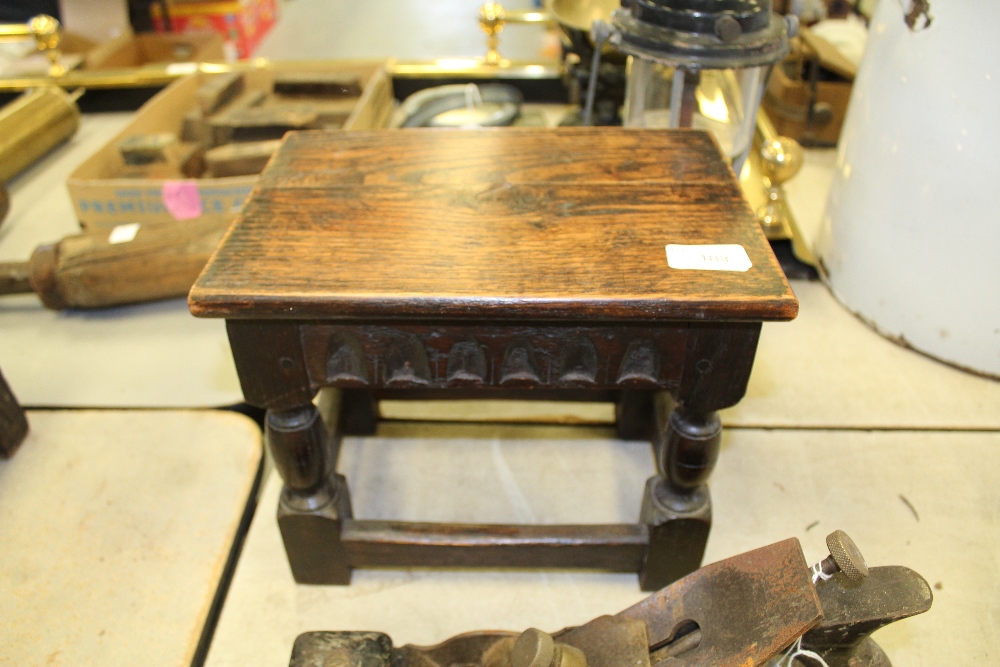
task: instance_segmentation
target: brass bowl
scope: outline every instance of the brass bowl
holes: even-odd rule
[[[620,0],[546,0],[545,4],[547,12],[558,23],[562,26],[589,33],[594,20],[600,19],[610,23],[612,11],[621,5]]]

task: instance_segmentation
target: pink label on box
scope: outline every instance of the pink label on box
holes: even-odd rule
[[[166,208],[173,217],[178,220],[183,220],[197,217],[202,214],[202,203],[196,182],[191,180],[185,181],[166,181],[162,188],[162,199]]]

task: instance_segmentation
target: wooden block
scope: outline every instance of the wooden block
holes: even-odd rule
[[[181,141],[197,143],[209,148],[213,145],[210,125],[208,117],[203,113],[201,107],[194,107],[183,117],[180,135]],[[252,90],[240,93],[234,99],[217,110],[216,115],[255,107],[262,103],[267,97],[267,92],[263,90]]]
[[[254,90],[244,91],[232,100],[231,102],[220,109],[220,113],[228,113],[259,106],[268,96],[267,90],[255,89]]]
[[[181,129],[179,136],[181,141],[203,143],[207,135],[207,122],[199,106],[188,111],[183,117]]]
[[[197,178],[201,177],[205,170],[205,150],[201,143],[186,142],[178,144],[178,166],[181,173],[188,178]]]
[[[204,150],[200,142],[179,142],[177,136],[170,134],[150,134],[148,135],[132,135],[120,141],[118,146],[126,166],[121,176],[127,178],[174,178],[182,176],[196,179],[204,170],[203,154]]]
[[[131,166],[139,166],[171,161],[171,157],[176,158],[177,145],[178,141],[176,135],[165,133],[158,134],[140,134],[128,136],[118,142],[118,148],[126,165]]]
[[[232,142],[251,141],[263,141],[282,138],[287,131],[312,128],[317,126],[318,114],[313,111],[286,110],[279,107],[261,107],[234,111],[211,120],[212,140],[214,146]]]
[[[267,162],[280,145],[280,139],[266,141],[237,143],[220,146],[211,149],[205,153],[205,161],[208,173],[211,177],[221,177],[257,174],[262,171]]]
[[[263,107],[303,113],[317,113],[317,124],[325,128],[338,128],[342,126],[353,111],[358,102],[357,98],[352,97],[334,100],[304,100],[292,97],[271,96],[264,102]]]
[[[244,87],[244,80],[241,73],[232,73],[216,75],[199,88],[196,95],[199,107],[204,115],[212,114],[243,91]]]
[[[273,90],[274,94],[295,95],[302,95],[326,97],[360,96],[361,88],[359,77],[355,74],[351,74],[324,72],[280,72],[275,75],[273,83]]]

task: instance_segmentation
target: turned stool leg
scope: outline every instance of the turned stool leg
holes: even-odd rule
[[[650,542],[640,581],[643,590],[657,590],[696,570],[701,564],[711,525],[711,501],[706,483],[717,460],[721,439],[721,422],[716,411],[701,412],[680,407],[670,408],[672,402],[665,396],[658,397],[657,405],[660,439],[656,444],[660,475],[648,480],[639,521],[648,525]]]
[[[704,487],[716,463],[720,449],[722,426],[718,413],[714,411],[700,412],[678,407],[671,412],[668,422],[668,430],[663,455],[662,472],[665,476],[671,491],[677,495],[690,496],[695,494]]]
[[[340,536],[343,520],[352,516],[346,480],[332,471],[333,463],[329,461],[326,429],[317,409],[310,403],[304,406],[283,410],[268,410],[266,418],[266,441],[276,467],[284,482],[284,486],[278,510],[278,522],[294,578],[298,583],[321,584],[349,584],[351,574]]]

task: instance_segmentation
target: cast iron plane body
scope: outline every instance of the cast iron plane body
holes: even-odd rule
[[[718,455],[721,427],[717,412],[743,398],[763,321],[791,320],[798,312],[795,299],[728,165],[708,132],[608,128],[417,130],[343,133],[291,132],[189,296],[196,316],[225,318],[245,399],[267,411],[267,442],[285,485],[278,518],[293,574],[300,583],[348,583],[353,566],[579,567],[639,572],[643,589],[656,590],[699,567],[712,518],[706,483]],[[659,474],[649,481],[637,523],[610,525],[473,525],[354,520],[345,478],[334,473],[340,435],[375,433],[378,400],[391,399],[477,398],[614,401],[621,438],[650,440],[657,452]],[[667,266],[665,245],[738,244],[753,263],[748,272],[679,270]],[[325,425],[312,400],[323,388],[334,388]]]
[[[914,571],[898,566],[871,568],[863,578],[851,578],[841,572],[814,584],[815,570],[807,566],[797,539],[789,539],[703,567],[617,614],[601,616],[583,625],[548,634],[533,628],[520,633],[501,631],[467,632],[430,647],[408,645],[396,648],[388,635],[378,632],[307,632],[296,638],[289,667],[525,667],[734,667],[761,666],[891,667],[888,658],[869,635],[884,625],[929,610],[933,596],[926,581]]]

